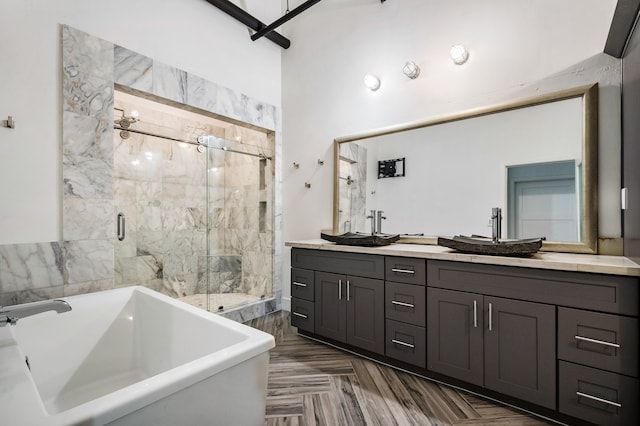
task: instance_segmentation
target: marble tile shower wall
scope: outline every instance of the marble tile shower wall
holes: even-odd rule
[[[280,308],[282,291],[281,174],[281,142],[280,111],[274,107],[171,66],[161,63],[68,26],[62,24],[62,110],[63,136],[62,147],[63,237],[61,241],[26,244],[0,245],[0,304],[6,305],[113,288],[115,283],[114,240],[115,233],[113,116],[114,96],[114,83],[217,114],[271,131],[269,137],[274,146],[274,161],[270,162],[275,179],[272,191],[274,196],[272,245],[273,259],[271,265],[274,299],[229,312],[228,316],[236,320],[246,320]],[[244,241],[241,231],[232,229],[223,231],[229,234],[237,247],[246,248],[255,243]]]
[[[340,156],[342,159],[340,166],[340,199],[339,232],[369,232],[370,228],[369,223],[366,217],[368,215],[366,202],[367,200],[367,148],[364,147],[354,142],[342,144],[340,147]],[[375,193],[370,196],[375,197]]]

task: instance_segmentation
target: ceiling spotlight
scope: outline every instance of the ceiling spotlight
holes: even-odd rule
[[[380,80],[378,77],[371,75],[366,75],[364,78],[364,83],[366,87],[373,91],[374,91],[378,90],[381,84]]]
[[[452,59],[455,64],[460,65],[464,64],[467,60],[469,55],[464,45],[460,44],[455,45],[451,48],[450,55]]]
[[[419,66],[412,61],[407,61],[409,62],[406,62],[402,69],[403,73],[410,79],[414,79],[418,77],[420,73],[420,69]]]

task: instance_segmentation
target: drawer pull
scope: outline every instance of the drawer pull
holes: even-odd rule
[[[293,281],[295,282],[292,282],[294,285],[302,287],[307,287],[307,284],[298,282]]]
[[[300,317],[307,320],[308,316],[300,313],[294,312],[291,313],[294,315]]]
[[[400,273],[411,274],[415,274],[415,271],[411,270],[404,269],[392,268],[392,272]]]
[[[620,348],[620,344],[612,343],[595,339],[593,339],[577,335],[575,337],[576,340],[586,341],[589,342],[603,345],[616,348]]]
[[[580,397],[584,397],[593,400],[610,405],[620,408],[623,406],[619,403],[611,401],[597,397],[577,391],[576,395]]]
[[[413,304],[403,302],[392,300],[391,303],[395,305],[412,308],[415,308],[415,305]]]
[[[412,344],[401,341],[394,339],[391,340],[391,341],[396,344],[398,344],[407,347],[411,348],[415,348],[416,347]]]

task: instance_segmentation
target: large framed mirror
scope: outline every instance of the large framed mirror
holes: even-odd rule
[[[401,241],[432,244],[437,236],[468,235],[491,235],[490,218],[492,207],[503,208],[502,238],[526,238],[545,237],[542,249],[546,251],[597,253],[597,201],[598,85],[593,84],[421,122],[387,128],[334,139],[334,202],[333,233],[370,232],[370,215],[372,210],[383,211],[382,232],[402,235]]]

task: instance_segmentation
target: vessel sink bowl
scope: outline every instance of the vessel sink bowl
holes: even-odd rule
[[[325,240],[333,242],[339,245],[370,246],[383,246],[388,245],[397,241],[401,238],[399,234],[372,234],[347,232],[339,235],[333,235],[321,233],[321,238]]]
[[[544,238],[514,239],[502,240],[498,242],[493,242],[492,239],[478,236],[455,236],[451,238],[438,237],[438,245],[454,249],[461,252],[467,253],[493,255],[514,256],[526,256],[537,252],[541,247]]]

